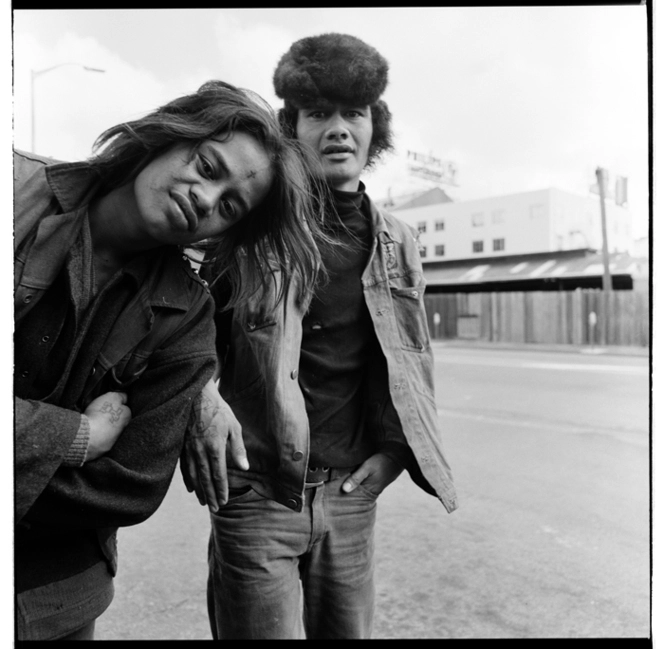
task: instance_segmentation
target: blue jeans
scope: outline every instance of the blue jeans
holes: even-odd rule
[[[212,525],[209,552],[208,606],[213,637],[217,639],[280,639],[303,638],[370,638],[372,627],[375,595],[373,579],[374,563],[374,528],[377,496],[360,486],[348,495],[340,491],[343,477],[306,489],[303,511],[298,513],[251,490],[229,500],[228,504],[211,516]]]

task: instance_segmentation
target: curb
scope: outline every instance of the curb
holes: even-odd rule
[[[446,347],[474,349],[529,351],[547,352],[578,353],[592,355],[650,357],[650,348],[633,346],[601,346],[533,343],[518,343],[496,342],[481,340],[449,339],[444,340],[438,339],[431,339],[432,346],[437,348]]]

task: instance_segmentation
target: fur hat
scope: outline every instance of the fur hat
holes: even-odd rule
[[[299,108],[307,107],[324,100],[363,105],[374,105],[386,88],[388,81],[388,64],[385,58],[374,48],[355,37],[347,34],[329,33],[305,38],[295,42],[287,53],[283,55],[275,71],[273,79],[275,93],[287,103]]]

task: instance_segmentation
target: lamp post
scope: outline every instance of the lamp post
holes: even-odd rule
[[[104,73],[106,70],[91,67],[75,62],[68,62],[55,65],[45,69],[37,70],[31,70],[31,147],[31,151],[35,154],[35,99],[34,84],[35,78],[58,68],[69,65],[73,65],[81,67],[85,70],[95,72]]]

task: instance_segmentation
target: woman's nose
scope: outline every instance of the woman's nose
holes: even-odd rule
[[[198,214],[206,216],[212,213],[217,202],[217,196],[219,193],[213,185],[212,183],[198,183],[191,188],[190,193],[193,204]]]

